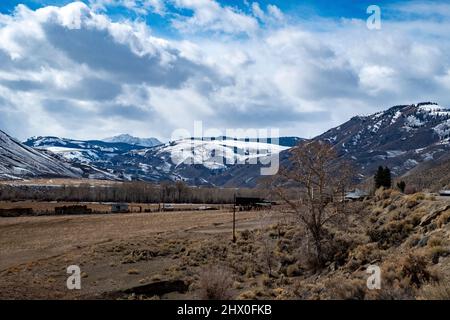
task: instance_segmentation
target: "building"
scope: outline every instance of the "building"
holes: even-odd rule
[[[356,189],[352,191],[345,194],[345,200],[348,201],[353,201],[362,200],[370,195],[368,193],[364,191],[359,189]]]
[[[126,203],[113,203],[111,207],[111,212],[114,213],[128,213],[129,211],[129,205]]]
[[[235,200],[235,206],[239,208],[239,210],[246,210],[259,209],[270,208],[272,204],[271,202],[266,200],[262,198],[252,197],[236,197]]]
[[[85,205],[68,205],[70,206],[55,207],[54,211],[56,215],[78,215],[91,214],[93,210],[89,208]]]

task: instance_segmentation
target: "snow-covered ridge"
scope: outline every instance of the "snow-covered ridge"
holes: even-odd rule
[[[163,144],[157,139],[152,137],[150,138],[141,138],[132,136],[128,134],[122,134],[120,135],[103,139],[104,142],[120,143],[124,143],[132,145],[136,145],[140,146],[149,147],[157,146]]]
[[[160,157],[164,155],[169,155],[172,163],[176,165],[185,164],[200,164],[209,169],[225,169],[228,165],[250,163],[256,163],[259,158],[278,154],[281,151],[289,149],[289,147],[263,142],[247,141],[228,139],[211,140],[209,139],[204,140],[198,139],[182,139],[168,143],[156,148],[156,156]]]
[[[5,179],[13,179],[25,177],[44,176],[59,176],[76,178],[81,177],[82,173],[80,169],[72,167],[68,162],[61,161],[47,154],[40,152],[17,141],[0,130],[0,178]]]
[[[76,140],[64,138],[52,137],[32,137],[23,143],[27,145],[38,149],[45,150],[55,153],[72,162],[77,162],[85,164],[94,164],[97,162],[107,161],[117,155],[125,153],[136,148],[144,148],[144,146],[137,146],[124,143],[110,143],[102,141],[93,140],[87,141]]]
[[[394,175],[402,175],[423,162],[438,161],[447,155],[450,150],[450,110],[435,103],[423,102],[415,104],[394,106],[386,110],[365,116],[358,116],[316,138],[330,141],[336,148],[341,157],[354,162],[359,167],[362,174],[366,177],[373,175],[379,165],[386,165],[390,167]]]
[[[418,110],[424,112],[428,113],[432,115],[441,116],[450,116],[450,109],[447,109],[442,107],[437,104],[426,104],[418,106]]]
[[[426,115],[426,120],[430,119],[428,118],[441,120],[442,122],[433,127],[433,131],[438,135],[441,140],[444,140],[450,137],[450,109],[444,108],[437,104],[424,104],[419,106],[418,107],[418,112]]]

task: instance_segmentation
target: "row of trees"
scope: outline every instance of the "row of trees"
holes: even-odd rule
[[[18,186],[0,185],[0,200],[10,200],[14,201],[21,200],[52,201],[96,202],[161,203],[199,203],[220,204],[233,203],[235,195],[241,196],[258,197],[268,192],[260,189],[244,189],[205,187],[191,187],[182,182],[177,182],[173,183],[165,182],[158,185],[142,182],[130,182],[102,186],[86,184],[76,185],[66,185],[49,187],[43,186]]]

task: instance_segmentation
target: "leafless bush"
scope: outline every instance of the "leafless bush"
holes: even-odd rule
[[[273,272],[277,265],[277,260],[275,256],[275,244],[273,240],[269,237],[264,236],[260,239],[261,245],[261,256],[263,265],[267,272],[268,276],[272,276]]]
[[[232,298],[232,288],[233,284],[232,275],[228,270],[214,266],[210,266],[202,272],[199,285],[200,285],[200,298],[203,300],[228,300]]]

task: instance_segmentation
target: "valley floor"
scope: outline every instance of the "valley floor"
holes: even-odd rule
[[[52,216],[0,218],[0,246],[1,250],[0,269],[0,299],[41,298],[94,298],[107,292],[122,290],[157,279],[173,278],[170,269],[180,254],[175,251],[185,241],[192,242],[201,241],[219,237],[226,242],[232,238],[232,212],[223,210],[205,212],[193,211],[154,213],[138,213],[107,215],[99,214],[76,216]],[[265,227],[277,219],[277,214],[263,220],[264,212],[237,212],[237,231]],[[81,290],[69,291],[66,287],[66,268],[70,265],[80,265],[83,277]],[[143,253],[161,250],[162,245],[168,252],[158,254],[154,259],[147,258],[136,261],[125,261],[128,256],[134,257],[137,252]]]
[[[229,210],[168,212],[164,213],[96,214],[80,216],[53,216],[0,218],[0,299],[204,299],[213,297],[240,299],[450,299],[450,204],[448,200],[421,193],[405,195],[393,190],[379,190],[372,199],[349,204],[347,215],[327,227],[323,248],[326,254],[326,263],[318,267],[312,264],[311,251],[307,235],[293,215],[284,206],[276,206],[269,211],[237,212],[237,242],[232,241],[232,214]],[[67,267],[71,265],[78,265],[81,270],[81,290],[67,290]],[[381,288],[374,290],[367,287],[368,269],[372,265],[378,266],[381,273]]]

